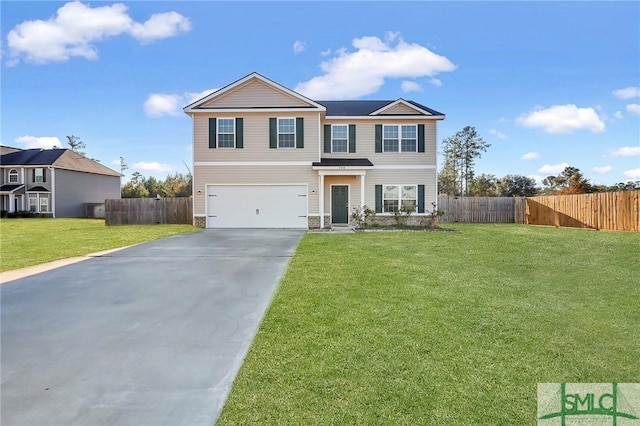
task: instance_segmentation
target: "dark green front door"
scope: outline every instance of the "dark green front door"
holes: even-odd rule
[[[332,223],[337,224],[348,224],[348,185],[341,185],[339,186],[332,186],[331,193],[331,207]]]

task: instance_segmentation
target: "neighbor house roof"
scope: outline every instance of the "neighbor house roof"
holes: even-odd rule
[[[92,173],[111,176],[121,176],[121,174],[93,160],[87,158],[82,155],[68,149],[52,149],[29,149],[17,151],[2,155],[0,159],[1,166],[32,166],[51,166],[57,168],[82,172]]]
[[[368,116],[398,101],[399,100],[345,100],[341,101],[316,101],[327,108],[326,115],[329,116]],[[429,108],[416,102],[407,100],[406,102],[435,116],[444,116],[444,114]]]

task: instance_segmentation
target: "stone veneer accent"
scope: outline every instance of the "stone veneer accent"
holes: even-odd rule
[[[206,227],[206,217],[194,217],[193,220],[193,225],[197,227],[204,228]]]
[[[318,216],[308,216],[308,228],[311,229],[318,229],[320,226],[320,217]]]
[[[405,225],[412,226],[418,226],[437,225],[438,221],[437,217],[433,217],[430,215],[421,216],[414,215],[407,217],[403,218],[401,222]],[[382,226],[393,226],[398,224],[394,216],[385,216],[376,215],[369,217],[369,227]]]

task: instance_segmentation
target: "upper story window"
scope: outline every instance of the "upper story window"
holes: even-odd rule
[[[417,132],[417,125],[383,125],[383,152],[417,152],[418,143]]]
[[[344,153],[348,152],[348,125],[332,125],[331,130],[331,152],[338,153]]]
[[[218,124],[217,132],[218,148],[235,148],[235,118],[221,118],[217,120]]]
[[[45,182],[44,181],[44,169],[42,168],[38,168],[34,169],[34,182],[39,183]]]
[[[295,128],[295,118],[278,118],[278,148],[295,148],[296,144],[295,143],[296,139]]]
[[[8,182],[11,183],[18,183],[19,181],[19,175],[17,170],[15,169],[10,169],[8,175]]]

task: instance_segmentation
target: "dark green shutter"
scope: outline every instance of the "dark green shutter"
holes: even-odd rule
[[[213,148],[212,149],[216,148],[216,118],[209,118],[209,148]]]
[[[278,146],[277,135],[277,118],[270,118],[269,121],[269,147],[272,148],[277,148]]]
[[[425,152],[425,125],[423,124],[419,124],[418,127],[418,152]]]
[[[349,153],[355,153],[356,151],[356,126],[354,125],[349,125],[348,130],[349,128],[349,147],[348,149]]]
[[[425,185],[418,185],[417,204],[417,213],[425,213],[425,203],[424,199],[425,193]]]
[[[300,117],[296,118],[296,148],[304,148],[304,118]]]
[[[324,153],[331,153],[331,136],[332,138],[331,132],[332,130],[331,125],[324,125]]]
[[[36,180],[36,171],[34,168],[32,171],[32,182],[35,182]]]
[[[382,151],[382,125],[380,124],[376,124],[375,127],[375,152],[377,153],[381,153]]]
[[[235,122],[236,130],[235,128],[236,134],[236,145],[235,143],[236,148],[243,148],[243,118],[236,118]]]
[[[382,185],[375,185],[375,212],[378,213],[382,213]]]
[[[46,170],[48,169],[44,168],[43,169],[43,182],[46,182]]]

